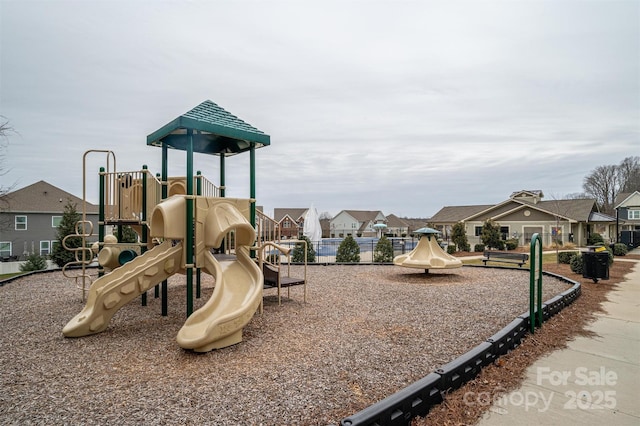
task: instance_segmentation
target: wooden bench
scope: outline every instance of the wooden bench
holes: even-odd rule
[[[518,264],[520,267],[528,261],[529,255],[525,253],[513,252],[491,251],[484,251],[484,257],[482,260],[485,266],[488,261],[496,262],[511,263]]]

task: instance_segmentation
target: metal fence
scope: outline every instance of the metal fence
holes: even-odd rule
[[[315,263],[335,263],[339,246],[345,240],[341,238],[328,238],[321,241],[310,243],[315,253]],[[354,238],[360,249],[360,263],[373,263],[373,254],[379,239],[375,238],[358,237]],[[417,244],[419,238],[389,238],[393,248],[394,256],[400,255],[412,250]],[[278,243],[286,247],[294,248],[298,240],[285,240]]]

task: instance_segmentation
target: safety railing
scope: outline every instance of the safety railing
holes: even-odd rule
[[[143,197],[146,197],[147,217],[150,217],[152,209],[161,201],[162,183],[146,169],[138,171],[120,172],[102,172],[101,177],[104,189],[103,193],[104,217],[106,222],[124,221],[141,222],[142,218]],[[143,190],[144,186],[143,181],[146,181],[146,195]]]
[[[256,210],[256,224],[257,238],[256,246],[262,246],[266,242],[273,241],[271,242],[281,243],[281,235],[279,223],[262,212],[263,211]]]

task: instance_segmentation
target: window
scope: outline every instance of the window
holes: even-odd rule
[[[62,216],[52,216],[52,227],[54,228],[58,228],[62,220]]]
[[[640,210],[628,210],[628,219],[640,219]]]
[[[508,239],[509,237],[509,227],[507,226],[501,226],[500,229],[501,238],[504,240]]]
[[[15,216],[15,230],[27,230],[27,216]]]
[[[51,247],[50,241],[40,241],[40,255],[44,256],[50,254],[50,245]]]
[[[11,256],[11,242],[0,242],[0,257],[7,257]]]
[[[287,220],[286,219],[283,223],[283,228],[289,228],[291,227],[291,223]]]
[[[475,236],[481,236],[482,234],[482,226],[475,226]]]

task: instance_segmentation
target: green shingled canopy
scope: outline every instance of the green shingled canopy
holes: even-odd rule
[[[270,136],[245,122],[211,101],[207,100],[147,136],[147,145],[161,147],[163,143],[172,148],[186,151],[189,139],[187,133],[189,129],[193,134],[193,151],[199,153],[229,156],[250,150],[252,143],[256,149],[270,144]]]

